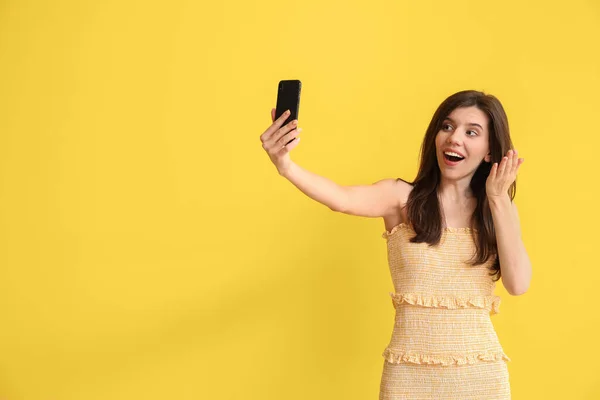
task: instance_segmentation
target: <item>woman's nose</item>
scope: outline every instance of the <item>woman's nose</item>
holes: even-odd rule
[[[457,130],[450,135],[449,136],[447,141],[449,142],[447,143],[460,143],[460,132]]]

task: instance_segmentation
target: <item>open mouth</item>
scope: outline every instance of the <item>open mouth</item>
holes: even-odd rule
[[[451,155],[444,154],[444,158],[452,162],[456,162],[460,161],[464,159],[464,157],[460,157]]]

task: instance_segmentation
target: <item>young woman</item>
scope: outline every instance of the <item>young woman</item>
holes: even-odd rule
[[[328,179],[305,170],[290,159],[289,152],[299,144],[297,120],[283,126],[287,113],[275,121],[275,110],[270,111],[273,124],[260,136],[263,146],[280,174],[308,196],[335,211],[358,216],[383,218],[389,265],[395,292],[390,294],[396,311],[394,328],[389,345],[385,348],[379,399],[510,399],[510,388],[507,363],[511,359],[504,353],[489,316],[499,311],[500,298],[493,294],[496,283],[500,279],[510,295],[522,295],[529,287],[532,269],[521,235],[518,213],[514,201],[517,172],[524,159],[518,157],[512,145],[505,111],[497,98],[477,91],[461,91],[445,99],[433,115],[422,144],[419,172],[413,182],[396,179],[384,179],[369,185],[341,186]]]

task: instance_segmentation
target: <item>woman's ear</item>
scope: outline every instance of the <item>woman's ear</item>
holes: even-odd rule
[[[486,163],[487,162],[490,163],[491,161],[491,153],[488,153],[485,157],[484,159]]]

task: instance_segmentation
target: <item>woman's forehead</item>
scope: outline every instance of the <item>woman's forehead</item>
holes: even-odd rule
[[[470,107],[463,107],[454,109],[448,116],[447,119],[451,119],[455,122],[465,124],[478,124],[483,126],[487,125],[488,119],[486,113],[476,107],[472,106]]]

